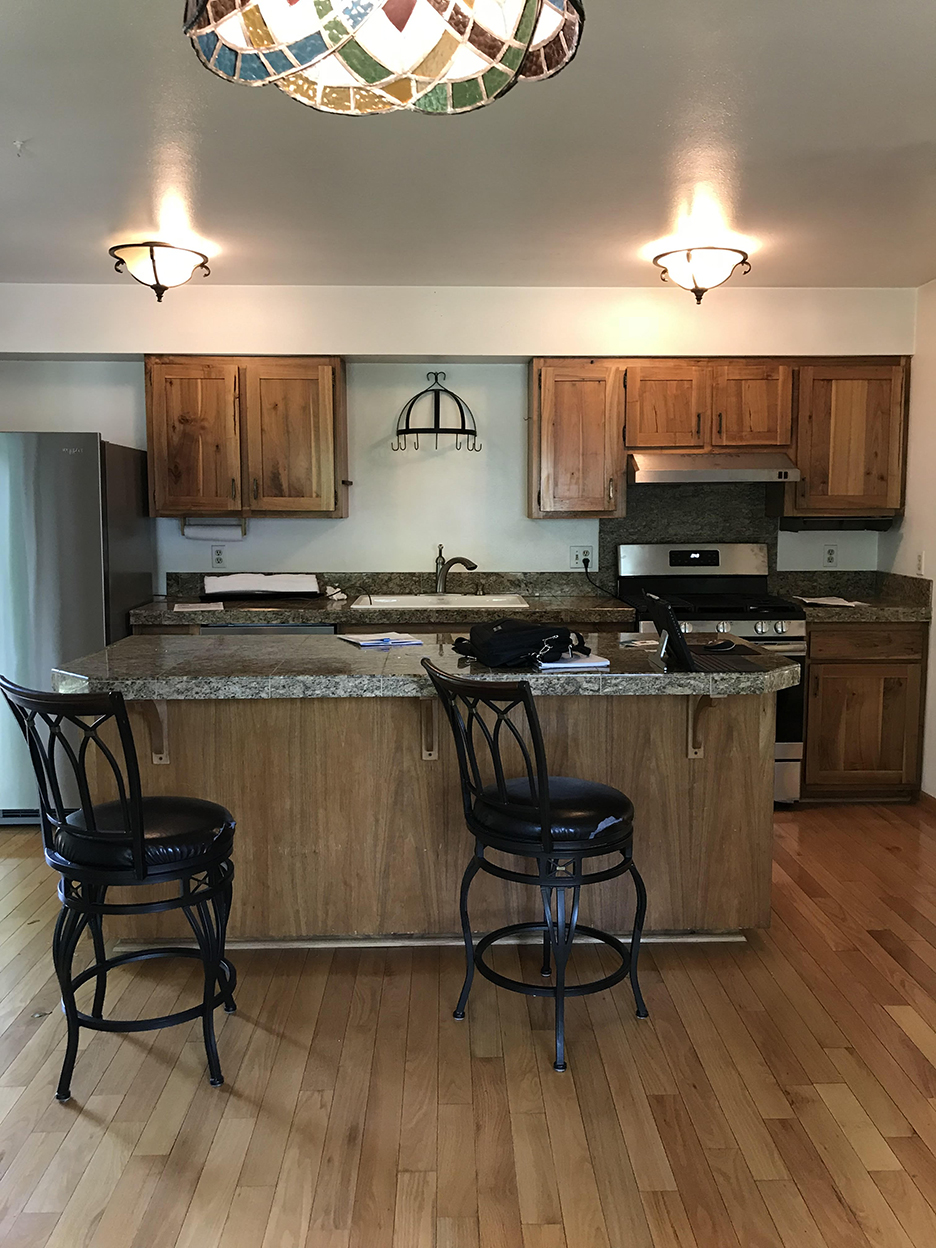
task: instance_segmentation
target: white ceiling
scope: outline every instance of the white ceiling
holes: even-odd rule
[[[586,26],[579,58],[552,82],[522,85],[486,110],[451,118],[403,114],[356,119],[319,114],[275,91],[230,85],[201,68],[181,31],[182,0],[97,0],[39,5],[29,0],[4,0],[0,83],[0,282],[114,282],[106,246],[153,230],[153,199],[170,186],[189,197],[196,230],[219,247],[211,281],[218,283],[633,286],[659,280],[640,248],[672,230],[677,201],[697,180],[715,183],[737,230],[761,241],[748,284],[785,286],[915,286],[936,277],[936,7],[928,0],[585,0]],[[17,158],[13,141],[27,140]]]

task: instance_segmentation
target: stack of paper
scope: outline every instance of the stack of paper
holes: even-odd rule
[[[608,668],[611,664],[609,659],[594,655],[566,654],[560,660],[553,662],[546,662],[538,661],[536,665],[539,670],[544,672],[563,671],[584,671]]]
[[[853,607],[870,605],[858,600],[849,600],[836,596],[814,597],[807,597],[799,595],[794,595],[802,602],[812,605],[834,607]]]
[[[418,646],[423,644],[421,640],[409,634],[392,632],[381,634],[338,635],[340,639],[347,641],[362,648],[383,648],[407,646]]]
[[[206,575],[204,581],[204,593],[209,594],[225,593],[229,595],[256,593],[274,593],[283,595],[296,594],[316,594],[320,593],[317,577],[313,574],[300,574],[282,573],[266,574],[235,573],[223,575]]]

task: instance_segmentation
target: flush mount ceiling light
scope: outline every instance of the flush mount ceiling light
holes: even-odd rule
[[[210,273],[208,258],[204,253],[158,241],[151,240],[117,245],[109,248],[109,253],[115,260],[115,271],[121,272],[125,271],[139,283],[152,288],[159,303],[167,289],[187,283],[199,268],[206,277]]]
[[[694,294],[698,305],[707,291],[726,282],[738,266],[742,266],[742,274],[748,274],[751,269],[747,252],[737,248],[714,246],[702,246],[671,250],[655,256],[652,262],[662,270],[661,278],[664,282],[668,278],[678,285]]]
[[[569,63],[577,51],[584,21],[583,0],[187,0],[183,27],[203,64],[226,80],[252,86],[274,85],[300,102],[318,110],[356,116],[405,110],[433,114],[470,112],[500,98],[518,82],[540,80],[553,76]]]

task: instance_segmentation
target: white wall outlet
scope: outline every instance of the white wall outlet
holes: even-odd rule
[[[584,565],[583,560],[588,559],[590,569],[594,567],[593,547],[589,546],[570,546],[570,568],[574,570],[584,570]]]
[[[823,547],[823,554],[822,563],[824,568],[836,568],[838,565],[838,546],[835,544],[828,544]]]
[[[225,549],[223,545],[215,545],[211,547],[211,563],[212,569],[220,569],[225,567]]]
[[[925,576],[925,551],[917,551],[916,562],[916,574],[919,576]]]

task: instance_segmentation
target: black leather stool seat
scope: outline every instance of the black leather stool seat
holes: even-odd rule
[[[634,813],[633,804],[624,793],[610,786],[574,778],[550,776],[548,781],[553,840],[566,843],[583,842],[592,845],[608,842],[616,845],[631,838]],[[500,802],[497,785],[486,786],[476,800],[473,809],[473,819],[481,829],[505,840],[539,841],[542,835],[538,807],[532,802],[530,784],[526,778],[506,781],[507,804]]]
[[[230,812],[221,805],[196,798],[165,796],[142,798],[145,862],[154,869],[197,864],[198,859],[215,860],[230,856],[233,843],[234,821]],[[55,850],[63,858],[77,865],[102,867],[117,870],[133,867],[131,846],[120,803],[110,802],[93,807],[96,829],[88,832],[81,810],[69,815],[55,835]]]

